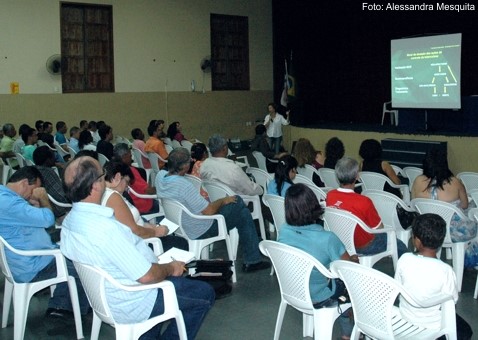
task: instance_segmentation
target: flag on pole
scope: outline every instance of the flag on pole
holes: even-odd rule
[[[288,103],[288,77],[287,62],[285,59],[285,71],[284,80],[283,89],[280,102],[282,106],[287,107]]]

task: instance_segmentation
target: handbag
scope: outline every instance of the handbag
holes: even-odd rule
[[[398,204],[397,204],[396,208],[397,214],[400,224],[404,230],[408,229],[412,224],[414,220],[419,214],[418,212],[405,210],[405,209]]]
[[[232,292],[232,277],[233,273],[231,267],[233,263],[232,261],[216,259],[209,260],[199,260],[188,263],[185,267],[189,269],[195,268],[195,273],[187,276],[190,279],[203,281],[208,283],[214,288],[216,295],[216,300],[229,296]]]

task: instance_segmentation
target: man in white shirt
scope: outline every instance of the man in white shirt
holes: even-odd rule
[[[209,180],[221,182],[226,185],[237,194],[242,195],[261,195],[263,191],[262,187],[249,179],[243,169],[232,160],[227,158],[228,151],[228,147],[226,139],[220,135],[215,134],[209,138],[208,146],[212,156],[206,159],[201,166],[200,171],[200,175],[203,180]]]

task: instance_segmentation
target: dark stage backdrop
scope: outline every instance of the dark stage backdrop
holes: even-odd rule
[[[290,59],[290,51],[293,50],[293,61],[299,93],[299,101],[291,116],[292,124],[305,125],[323,123],[380,123],[383,103],[391,99],[390,78],[390,39],[423,35],[454,33],[462,33],[462,65],[461,89],[462,96],[478,95],[478,4],[462,2],[444,2],[444,4],[465,5],[465,10],[441,10],[437,8],[437,2],[426,1],[388,2],[375,1],[368,4],[382,6],[381,10],[363,9],[364,2],[356,0],[304,1],[273,0],[274,93],[276,102],[279,102],[283,84],[284,68],[284,58]],[[386,10],[387,4],[421,4],[432,5],[433,9],[413,11],[409,10]],[[451,118],[454,111],[450,111]]]

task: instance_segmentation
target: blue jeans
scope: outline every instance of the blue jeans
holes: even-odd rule
[[[213,288],[207,283],[202,281],[189,279],[181,277],[168,277],[167,280],[171,281],[175,287],[179,308],[182,312],[185,323],[188,339],[195,339],[201,325],[206,315],[215,302],[215,294]],[[162,324],[157,325],[140,337],[141,340],[164,339],[179,339],[179,336],[175,320],[172,320],[161,335]],[[163,291],[159,288],[156,301],[150,316],[150,318],[164,313]]]
[[[374,238],[366,247],[362,248],[356,249],[359,254],[366,255],[373,255],[385,251],[387,247],[387,234],[383,233],[378,234],[374,234]],[[406,245],[400,240],[396,238],[397,245],[397,249],[398,259],[403,254],[409,251]]]
[[[253,219],[249,210],[240,196],[236,196],[237,200],[236,203],[232,203],[225,205],[220,208],[219,213],[224,216],[227,228],[228,231],[234,228],[237,228],[239,235],[239,241],[243,250],[244,264],[254,264],[260,262],[262,259],[259,249],[259,240]],[[215,221],[208,230],[208,231],[198,238],[202,239],[218,235],[218,228],[217,221]]]
[[[271,148],[277,155],[280,151],[280,147],[282,143],[282,136],[278,137],[269,137],[270,145]]]
[[[57,284],[53,296],[49,301],[48,308],[52,308],[72,311],[71,299],[70,297],[68,284],[66,281],[61,283]],[[81,314],[86,315],[89,311],[90,305],[85,292],[80,281],[78,274],[71,260],[66,259],[65,258],[69,275],[75,278],[76,283]],[[54,259],[34,277],[30,282],[36,282],[56,277],[57,274],[56,263],[55,259]]]

